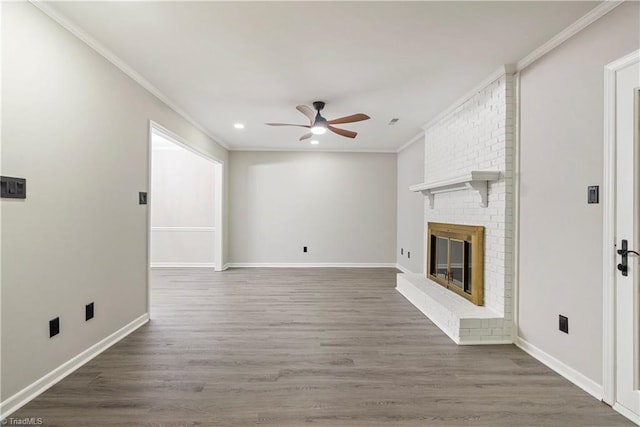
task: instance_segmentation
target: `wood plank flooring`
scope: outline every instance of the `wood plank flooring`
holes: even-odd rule
[[[308,424],[330,426],[615,426],[632,424],[621,416],[513,346],[457,346],[395,290],[395,269],[232,269],[218,274],[204,269],[166,269],[153,271],[152,321],[16,412],[13,417],[42,417],[45,426],[300,426]]]

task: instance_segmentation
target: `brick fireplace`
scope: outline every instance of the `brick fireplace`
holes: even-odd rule
[[[425,126],[425,181],[411,187],[411,191],[420,191],[425,197],[425,223],[441,223],[480,226],[484,229],[483,292],[483,306],[476,305],[467,298],[447,289],[428,276],[427,258],[422,274],[398,274],[397,289],[458,344],[483,344],[512,342],[513,304],[513,178],[514,78],[506,73],[502,73],[455,108],[446,112]],[[425,235],[425,249],[429,243]]]

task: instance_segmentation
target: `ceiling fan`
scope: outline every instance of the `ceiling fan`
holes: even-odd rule
[[[352,123],[371,119],[368,115],[360,113],[347,116],[331,120],[327,120],[321,116],[320,111],[324,108],[325,103],[321,101],[316,101],[312,103],[315,110],[306,105],[299,105],[295,108],[309,118],[310,124],[308,125],[277,123],[266,123],[266,125],[275,126],[294,126],[308,128],[311,132],[300,137],[300,141],[310,138],[314,135],[326,134],[327,130],[339,135],[350,138],[355,138],[358,133],[348,130],[337,128],[331,125],[338,124]]]

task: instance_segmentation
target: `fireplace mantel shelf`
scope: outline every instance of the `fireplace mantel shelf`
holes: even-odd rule
[[[434,208],[434,200],[435,194],[468,189],[473,190],[479,193],[481,198],[480,206],[485,208],[488,204],[488,182],[499,180],[500,175],[500,171],[472,171],[464,175],[458,176],[443,180],[423,183],[410,186],[409,190],[415,192],[422,192],[424,196],[428,198],[430,208]]]

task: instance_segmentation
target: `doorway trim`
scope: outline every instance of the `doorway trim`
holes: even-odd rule
[[[616,356],[615,352],[616,340],[615,312],[616,314],[615,290],[616,260],[614,249],[617,241],[615,234],[616,172],[616,156],[616,72],[640,61],[640,49],[621,58],[606,65],[604,69],[604,120],[603,124],[604,136],[604,141],[603,199],[603,361],[603,369],[602,373],[603,391],[602,400],[624,415],[629,417],[620,406],[616,404],[616,385],[615,381],[616,369]]]
[[[215,170],[214,209],[215,209],[214,216],[215,227],[214,240],[214,271],[223,271],[224,267],[224,231],[223,226],[224,222],[223,218],[224,206],[224,190],[225,162],[211,154],[203,151],[193,146],[185,139],[152,120],[149,120],[148,147],[148,182],[147,189],[150,189],[152,173],[152,156],[153,146],[152,142],[154,133],[161,135],[177,145],[201,157],[211,161],[216,164]],[[150,313],[150,268],[151,261],[150,257],[151,241],[151,208],[149,204],[147,211],[147,312]]]

